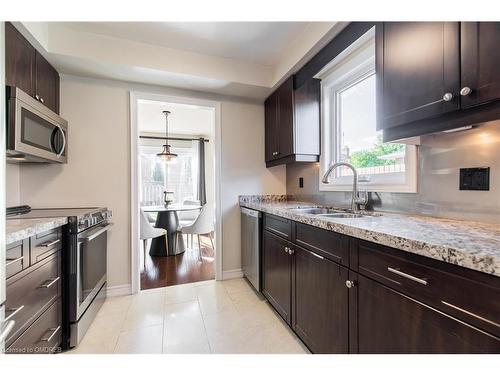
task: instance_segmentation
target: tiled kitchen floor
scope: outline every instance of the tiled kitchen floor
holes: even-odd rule
[[[255,293],[245,279],[233,279],[221,282],[208,281],[143,291],[134,296],[108,298],[78,348],[68,353],[243,353],[307,353],[307,350],[268,304]]]

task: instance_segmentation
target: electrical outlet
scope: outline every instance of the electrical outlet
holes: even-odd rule
[[[490,167],[482,167],[480,168],[460,168],[460,175],[459,190],[470,190],[489,191],[489,181]]]

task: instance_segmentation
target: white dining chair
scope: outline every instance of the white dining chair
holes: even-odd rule
[[[201,246],[200,235],[204,234],[208,234],[212,244],[212,248],[214,248],[214,244],[212,236],[212,233],[214,229],[214,223],[213,210],[209,208],[206,203],[201,209],[201,210],[195,221],[187,225],[180,228],[182,234],[193,235],[197,235],[198,244],[199,250],[199,260],[202,261],[202,253]]]
[[[194,222],[200,213],[200,209],[196,210],[180,211],[177,213],[179,220],[179,226],[182,227],[187,226]],[[197,200],[184,200],[182,205],[188,205],[199,206],[201,201]],[[189,234],[186,238],[187,240],[188,246],[192,246],[193,242],[193,235]]]
[[[144,269],[145,267],[146,260],[147,240],[150,239],[156,238],[164,235],[165,239],[165,243],[167,241],[166,230],[160,228],[156,228],[151,225],[148,220],[148,215],[140,208],[140,239],[143,240],[144,254]]]

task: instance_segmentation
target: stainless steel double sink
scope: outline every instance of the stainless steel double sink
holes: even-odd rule
[[[291,208],[290,210],[297,213],[307,214],[311,215],[315,215],[327,218],[359,218],[364,217],[370,215],[367,215],[355,212],[350,212],[350,211],[331,208],[319,207],[308,207],[306,208]]]

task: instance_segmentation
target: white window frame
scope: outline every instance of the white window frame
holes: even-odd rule
[[[347,88],[375,73],[375,52],[374,29],[363,36],[317,75],[321,79],[322,103],[322,114],[321,129],[322,133],[320,162],[319,169],[319,191],[352,191],[352,176],[339,176],[340,169],[330,175],[330,183],[322,183],[322,177],[332,162],[340,161],[339,128],[338,123],[340,115],[336,108],[336,103],[341,92]],[[368,191],[379,192],[417,193],[417,174],[418,152],[416,145],[406,145],[405,160],[405,172],[400,172],[370,175],[370,182],[362,182]]]

